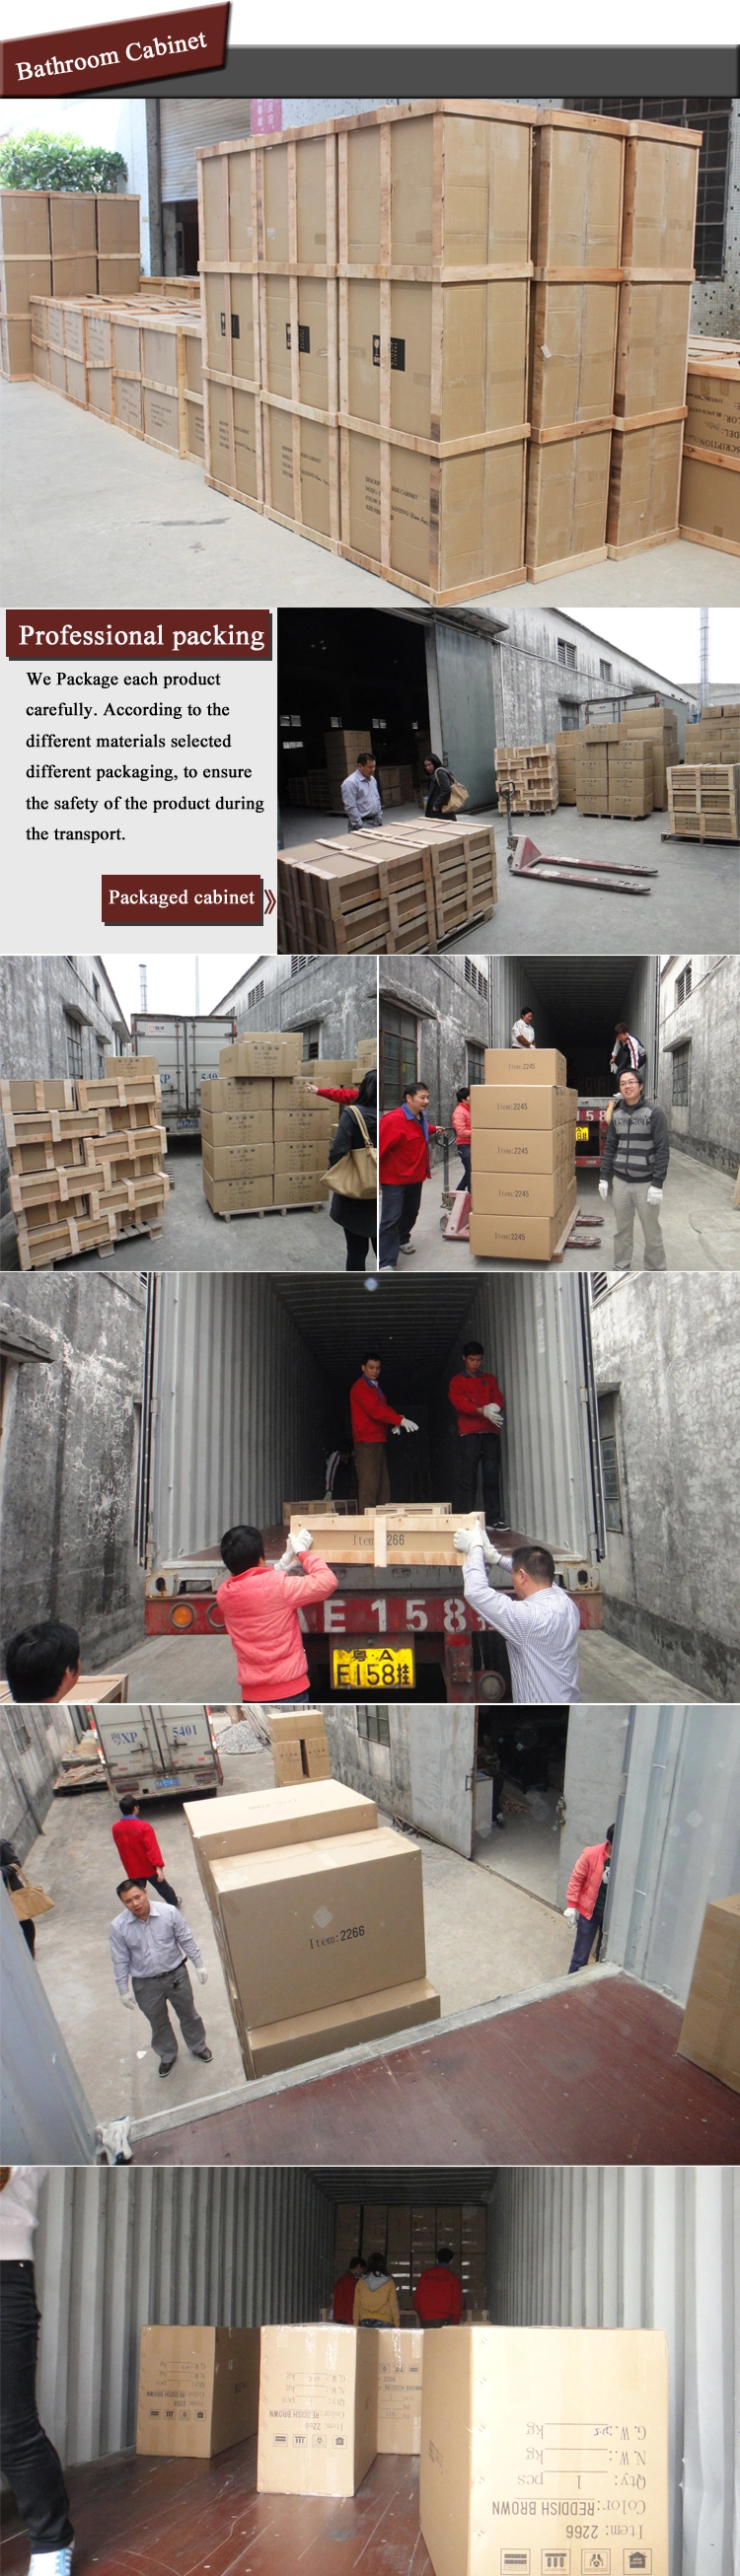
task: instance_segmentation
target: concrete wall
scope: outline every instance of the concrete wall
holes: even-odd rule
[[[568,1883],[577,1857],[585,1847],[602,1840],[608,1823],[615,1821],[618,1798],[623,1777],[625,1747],[628,1729],[628,1711],[620,1705],[584,1704],[570,1708],[564,1789],[565,1812],[558,1857],[557,1906],[564,1908]]]
[[[145,1327],[146,1289],[136,1274],[100,1278],[61,1271],[22,1278],[8,1287],[0,1308],[0,1321],[9,1341],[36,1328],[47,1337],[49,1360],[8,1361],[2,1445],[3,1639],[24,1625],[53,1616],[80,1628],[83,1669],[106,1668],[139,1636],[143,1622],[143,1584],[135,1549],[135,1512]]]
[[[325,1721],[333,1776],[355,1791],[373,1798],[384,1813],[412,1823],[408,1712],[401,1710],[388,1710],[390,1746],[370,1742],[358,1735],[355,1707],[325,1706]]]
[[[723,271],[722,279],[698,280],[692,289],[691,328],[694,333],[735,339],[740,336],[740,104],[736,99],[731,108],[729,159],[728,163]]]
[[[260,958],[241,983],[226,997],[228,1006],[236,1011],[240,1034],[248,1035],[263,1030],[298,1030],[320,1022],[320,1052],[327,1058],[353,1057],[360,1039],[375,1036],[377,1015],[375,958],[331,958],[297,960],[295,972],[291,958]],[[264,983],[264,997],[248,1008],[248,993]]]
[[[740,1159],[740,1094],[737,1033],[740,1022],[740,956],[731,953],[721,956],[671,956],[662,970],[660,994],[659,1099],[668,1119],[672,1146],[687,1151],[735,1175]],[[687,1107],[672,1106],[674,1050],[689,1042],[689,1099]],[[687,999],[677,1004],[675,990],[677,978],[690,961],[692,970],[692,990]]]
[[[82,1072],[87,1079],[98,1079],[105,1071],[104,1057],[120,1048],[121,1015],[98,958],[81,956],[12,956],[0,960],[0,1075],[7,1080],[70,1078],[65,1011],[73,1018],[82,1040]],[[14,1266],[15,1229],[9,1214],[7,1183],[8,1160],[4,1142],[0,1142],[0,1207],[8,1219],[0,1238],[8,1266]],[[93,979],[98,984],[100,999],[96,1001]]]
[[[0,1835],[12,1843],[21,1865],[41,1829],[52,1802],[55,1782],[63,1753],[71,1751],[76,1740],[70,1711],[60,1704],[33,1706],[29,1704],[22,1708],[12,1705],[0,1707]]]
[[[573,618],[551,608],[528,601],[509,610],[507,632],[493,656],[496,740],[511,744],[549,740],[563,725],[562,701],[605,700],[611,692],[631,693],[640,686],[658,690],[664,699],[694,706],[690,698],[667,674],[655,672]],[[568,669],[558,659],[558,639],[576,645],[576,668]],[[611,664],[612,679],[600,679],[599,666],[602,658]]]
[[[735,1279],[671,1273],[615,1280],[593,1304],[593,1344],[597,1389],[617,1389],[617,1443],[624,1529],[609,1535],[602,1579],[607,1629],[714,1700],[740,1699],[740,1625],[734,1533],[737,1521],[737,1295]]]
[[[466,1042],[484,1046],[488,1043],[488,971],[486,959],[472,960],[477,979],[486,985],[483,994],[465,980],[465,957],[380,957],[379,962],[379,995],[417,1015],[419,1027],[419,1072],[430,1088],[430,1116],[434,1122],[449,1126],[457,1088],[467,1080]]]
[[[627,1749],[627,1777],[609,1891],[606,1950],[608,1960],[684,2005],[688,1994],[707,1905],[736,1893],[740,1884],[740,1709],[665,1705],[632,1711]]]

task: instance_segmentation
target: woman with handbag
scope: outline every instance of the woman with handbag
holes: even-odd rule
[[[346,1271],[365,1271],[368,1244],[377,1249],[377,1080],[375,1069],[363,1077],[354,1101],[343,1106],[328,1157],[329,1176],[337,1180],[330,1203],[330,1218],[344,1228],[346,1244]]]
[[[449,768],[445,766],[436,754],[424,759],[424,767],[429,783],[424,811],[426,817],[454,821],[459,810],[467,801],[467,790],[463,784],[455,779]]]

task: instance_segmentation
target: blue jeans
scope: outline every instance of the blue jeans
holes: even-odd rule
[[[379,1267],[396,1266],[401,1243],[407,1242],[419,1212],[423,1184],[393,1184],[383,1183],[381,1195],[381,1216],[379,1246]]]
[[[277,1708],[288,1708],[308,1704],[311,1697],[310,1691],[307,1687],[303,1692],[284,1697],[274,1703],[268,1704]]]
[[[58,2455],[41,2425],[37,2409],[35,2383],[39,2320],[31,2260],[3,2260],[0,2265],[1,2309],[0,2367],[2,2376],[2,2434],[3,2468],[12,2489],[32,2552],[50,2553],[70,2546],[74,2538],[63,2475]]]
[[[471,1177],[471,1148],[469,1144],[460,1143],[457,1148],[463,1168],[463,1181],[462,1186],[469,1194]]]
[[[595,1915],[589,1919],[579,1914],[573,1951],[568,1972],[573,1975],[588,1964],[592,1950],[595,1944],[595,1957],[598,1961],[601,1949],[603,1930],[603,1918],[598,1919]]]

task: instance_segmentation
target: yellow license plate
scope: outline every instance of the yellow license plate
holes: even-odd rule
[[[396,1649],[382,1644],[364,1646],[332,1647],[332,1680],[334,1689],[381,1692],[388,1690],[412,1689],[415,1682],[415,1662],[413,1649],[409,1644]]]
[[[588,1141],[590,1131],[588,1126],[577,1126],[575,1131],[576,1137],[576,1141]]]

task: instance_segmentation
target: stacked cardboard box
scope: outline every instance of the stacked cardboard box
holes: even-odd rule
[[[369,2471],[378,2449],[378,2335],[345,2326],[312,2325],[262,2327],[257,2480],[257,2493],[336,2497],[353,2495]]]
[[[335,2282],[348,2268],[353,2258],[362,2250],[362,2204],[348,2204],[338,2204],[336,2212],[334,2266],[333,2275]]]
[[[740,1893],[710,1903],[706,1910],[679,2039],[677,2052],[734,2090],[740,2093],[740,2017],[738,2013],[738,1994],[740,1990]]]
[[[608,775],[609,813],[616,817],[637,818],[647,816],[653,809],[653,747],[651,741],[643,737],[634,736],[608,746]]]
[[[325,1840],[335,1833],[345,1835],[353,1831],[370,1832],[378,1823],[375,1802],[326,1776],[310,1780],[301,1774],[299,1784],[185,1803],[184,1811],[190,1830],[196,1864],[211,1914],[218,1919],[218,1906],[212,1875],[213,1861],[308,1840]],[[323,1724],[321,1711],[302,1712],[303,1718],[313,1714]]]
[[[0,1082],[0,1096],[10,1168],[9,1194],[16,1225],[19,1262],[22,1269],[49,1266],[88,1250],[106,1251],[131,1234],[158,1234],[169,1185],[162,1166],[168,1143],[161,1121],[161,1089],[157,1073],[115,1058],[116,1073],[104,1080]]]
[[[419,2453],[421,2440],[421,2409],[424,2333],[418,2328],[378,2331],[378,2452],[397,2454],[414,2455]]]
[[[487,2253],[487,2213],[485,2207],[475,2204],[463,2205],[461,2216],[461,2253],[460,2268],[465,2308],[469,2311],[486,2307],[488,2292]]]
[[[642,739],[651,743],[653,762],[653,810],[665,810],[667,806],[667,767],[678,760],[678,726],[676,712],[671,708],[655,706],[626,711],[621,730],[622,738],[630,741]]]
[[[503,790],[508,787],[511,791],[511,811],[516,812],[549,813],[556,811],[559,801],[558,755],[552,744],[515,747],[497,746],[495,754],[496,778],[500,803],[504,802]]]
[[[608,763],[610,750],[614,750],[621,739],[619,723],[588,725],[580,731],[576,739],[575,762],[576,804],[581,813],[607,816],[610,812]]]
[[[205,1088],[200,1101],[204,1190],[213,1212],[227,1219],[233,1214],[293,1205],[317,1204],[329,1197],[329,1184],[324,1180],[329,1144],[336,1125],[336,1110],[305,1087],[307,1078],[334,1080],[333,1066],[303,1063],[300,1033],[267,1033],[234,1041],[219,1053],[219,1076]],[[351,1080],[351,1062],[335,1079]]]
[[[532,1048],[526,1051],[485,1050],[485,1084],[471,1087],[471,1181],[470,1250],[475,1256],[544,1261],[551,1259],[569,1225],[576,1204],[575,1143],[577,1093],[566,1087],[566,1061],[557,1051]]]
[[[89,193],[12,190],[0,190],[0,373],[17,380],[35,373],[31,339],[31,297],[93,297],[110,292],[136,294],[140,272],[138,197],[99,196]]]
[[[721,762],[737,762],[740,758],[740,702],[724,704],[707,705],[702,711],[697,722],[686,727],[683,759],[689,764]]]
[[[668,770],[669,825],[672,836],[684,840],[737,842],[740,838],[740,763],[709,762],[694,765],[686,764]]]
[[[332,728],[324,734],[328,804],[324,803],[324,809],[340,814],[344,812],[341,790],[343,782],[354,771],[358,758],[364,754],[372,755],[371,733],[366,729],[352,730]]]
[[[313,1709],[305,1706],[292,1712],[268,1712],[268,1721],[276,1784],[280,1787],[295,1786],[305,1780],[312,1782],[328,1781],[331,1777],[331,1767],[323,1713],[320,1706]]]
[[[555,749],[557,765],[559,804],[576,805],[576,781],[575,768],[578,733],[577,729],[569,729],[555,733]]]
[[[690,338],[680,504],[680,529],[682,537],[735,554],[740,553],[740,342]]]
[[[587,815],[643,816],[666,805],[666,762],[677,743],[677,721],[672,709],[653,708],[628,713],[621,723],[589,724],[565,739],[573,745],[571,760],[577,810]]]
[[[154,2325],[141,2328],[135,2453],[140,2456],[209,2458],[256,2433],[258,2424],[260,2367],[260,2330],[218,2326]]]
[[[631,123],[626,148],[616,381],[607,534],[610,558],[618,559],[678,536],[682,452],[686,401],[686,377],[701,132],[685,127]]]
[[[497,899],[496,848],[493,828],[461,817],[454,823],[403,820],[350,835],[346,840],[321,840],[279,855],[278,864],[279,950],[350,954],[362,951],[393,953],[434,950],[454,932],[491,916]]]

